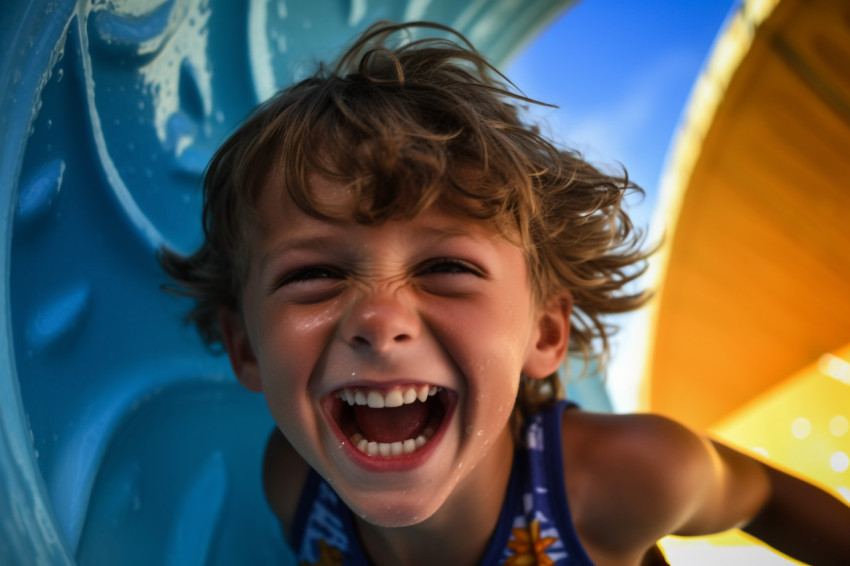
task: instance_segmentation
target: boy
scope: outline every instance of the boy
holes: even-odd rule
[[[777,548],[813,564],[850,564],[850,510],[828,494],[658,416],[589,414],[560,401],[557,373],[570,346],[588,353],[596,340],[607,346],[603,315],[635,309],[646,295],[626,293],[623,288],[640,274],[646,257],[620,201],[633,187],[626,178],[606,176],[574,154],[555,148],[519,119],[517,104],[529,101],[510,90],[476,51],[445,40],[419,40],[391,48],[389,40],[412,28],[447,28],[422,24],[378,24],[366,32],[330,71],[324,69],[264,104],[216,153],[205,178],[205,243],[192,257],[163,256],[163,266],[198,303],[190,315],[208,343],[223,343],[240,383],[264,394],[279,429],[269,439],[264,466],[266,496],[302,564],[573,564],[632,565],[664,562],[654,543],[666,534],[697,535],[739,526]]]

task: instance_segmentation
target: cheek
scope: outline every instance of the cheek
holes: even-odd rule
[[[306,306],[267,308],[263,315],[259,330],[261,337],[258,356],[264,388],[276,389],[283,385],[290,388],[295,386],[304,389],[318,362],[336,324],[338,303],[334,302],[329,304]]]
[[[525,317],[521,316],[508,305],[503,309],[484,317],[475,308],[468,311],[461,309],[454,310],[452,314],[455,320],[463,320],[463,324],[446,325],[441,341],[451,357],[468,381],[468,386],[481,391],[489,397],[496,396],[508,398],[515,396],[518,381],[528,349],[530,338],[530,326]]]
[[[479,335],[482,339],[482,345],[498,357],[500,362],[506,366],[515,369],[521,368],[525,356],[527,352],[532,333],[532,314],[528,304],[523,300],[516,300],[511,297],[506,297],[492,315],[480,325]]]

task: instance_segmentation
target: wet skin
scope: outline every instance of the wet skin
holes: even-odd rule
[[[339,221],[322,221],[305,214],[277,192],[266,190],[259,201],[259,220],[252,225],[241,312],[221,311],[222,334],[235,372],[244,386],[263,393],[282,435],[274,434],[267,449],[264,482],[270,505],[288,530],[308,464],[326,479],[353,512],[360,542],[374,564],[477,564],[494,529],[507,485],[514,444],[507,425],[522,373],[537,379],[555,372],[565,355],[569,333],[569,295],[538,305],[533,301],[524,253],[484,223],[461,219],[433,207],[411,220],[390,221],[373,228],[357,224],[343,215]],[[577,410],[564,413],[562,444],[567,499],[576,532],[594,564],[617,566],[642,565],[658,539],[668,534],[699,535],[754,523],[757,535],[816,563],[846,563],[846,505],[805,482],[775,481],[779,473],[747,456],[693,433],[675,422],[653,415],[597,415]],[[401,391],[438,389],[439,410],[428,410],[429,419],[438,421],[427,443],[406,454],[384,455],[360,451],[349,436],[361,425],[346,417],[351,395],[373,393],[387,401]],[[313,187],[321,200],[350,209],[343,187],[319,180]],[[828,533],[823,547],[805,542],[816,534]]]
[[[393,527],[451,522],[464,515],[457,508],[474,500],[486,523],[495,524],[510,469],[513,442],[507,423],[515,401],[521,373],[542,378],[556,370],[565,351],[568,314],[559,306],[542,310],[533,301],[524,253],[490,226],[432,208],[410,220],[396,220],[369,228],[346,218],[330,221],[309,217],[276,191],[266,190],[258,203],[259,220],[251,232],[249,265],[244,285],[242,316],[222,316],[226,344],[236,373],[248,388],[263,392],[279,428],[304,460],[326,478],[354,513],[377,526]],[[429,441],[413,452],[395,456],[363,453],[352,442],[340,421],[340,391],[386,392],[437,386],[444,414]],[[339,202],[343,211],[348,205],[344,187],[317,178],[313,187],[323,202]]]

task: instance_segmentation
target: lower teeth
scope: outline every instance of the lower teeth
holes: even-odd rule
[[[414,439],[408,439],[390,443],[369,441],[361,433],[355,433],[350,439],[352,443],[362,452],[370,456],[381,456],[386,457],[412,453],[426,444],[434,434],[432,428],[426,428],[422,433]]]

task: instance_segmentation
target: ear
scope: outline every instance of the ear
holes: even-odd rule
[[[566,292],[551,299],[546,307],[538,309],[536,326],[523,369],[523,374],[535,379],[542,379],[556,372],[563,362],[568,349],[570,330],[570,320],[572,304],[572,296]]]
[[[241,313],[229,308],[221,307],[218,313],[219,324],[224,345],[227,351],[233,371],[242,385],[252,391],[258,392],[262,390],[258,363],[249,340]]]

